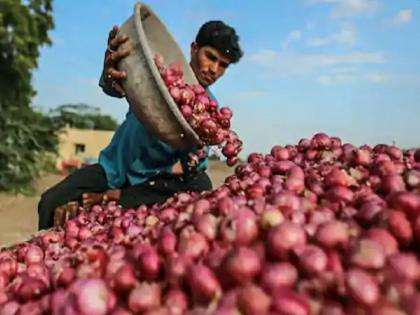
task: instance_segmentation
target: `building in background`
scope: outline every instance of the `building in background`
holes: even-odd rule
[[[60,136],[59,156],[56,162],[56,167],[64,174],[88,164],[96,163],[97,162],[100,151],[109,144],[115,132],[111,131],[88,129],[67,128],[64,128]]]

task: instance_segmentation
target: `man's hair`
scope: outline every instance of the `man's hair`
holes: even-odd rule
[[[239,37],[236,33],[235,29],[227,25],[221,21],[210,21],[203,24],[200,28],[197,35],[195,40],[199,47],[210,46],[214,48],[229,59],[231,63],[237,63],[243,55],[243,53],[239,45]]]

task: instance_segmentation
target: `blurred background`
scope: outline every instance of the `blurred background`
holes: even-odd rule
[[[263,3],[255,1],[205,1],[182,0],[174,1],[145,1],[160,17],[176,39],[186,55],[199,27],[208,20],[222,20],[236,28],[245,54],[240,63],[231,66],[224,77],[211,88],[221,104],[232,107],[234,113],[233,126],[244,142],[243,158],[251,152],[268,152],[274,144],[296,143],[300,139],[322,131],[356,145],[381,143],[394,144],[402,148],[418,147],[420,136],[420,41],[419,0],[413,0],[268,0]],[[99,151],[109,143],[114,131],[123,120],[127,111],[127,101],[108,97],[98,86],[108,34],[114,24],[120,25],[131,15],[136,0],[93,0],[78,3],[55,0],[0,0],[0,139],[0,244],[11,243],[26,237],[36,230],[37,218],[36,207],[40,193],[76,168],[96,161]],[[232,171],[220,163],[211,162],[210,173],[217,186]]]

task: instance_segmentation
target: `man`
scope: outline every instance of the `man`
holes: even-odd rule
[[[85,207],[109,200],[115,200],[125,208],[134,208],[142,204],[150,205],[163,202],[176,193],[182,191],[194,191],[199,192],[212,189],[211,181],[205,171],[208,164],[207,160],[202,161],[192,172],[189,168],[189,154],[198,148],[193,148],[188,152],[177,151],[159,140],[145,128],[129,109],[125,120],[117,130],[110,144],[100,153],[99,163],[79,169],[43,194],[38,206],[39,220],[39,230],[62,224],[77,214],[79,202]],[[239,38],[233,28],[220,21],[211,21],[202,25],[190,49],[191,56],[190,65],[200,84],[206,89],[209,96],[213,97],[208,87],[221,77],[230,64],[238,62],[243,54],[239,45]],[[116,37],[118,29],[115,25],[108,38],[108,47],[105,54],[104,69],[99,83],[105,93],[114,97],[124,97],[125,93],[120,82],[127,77],[126,73],[117,70],[118,61],[128,55],[128,51],[117,51],[118,46],[126,41],[127,37]]]

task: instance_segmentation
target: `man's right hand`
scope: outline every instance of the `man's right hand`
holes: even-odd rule
[[[119,46],[124,43],[128,40],[128,36],[116,36],[118,32],[118,26],[114,26],[112,30],[110,31],[108,39],[107,49],[105,53],[103,74],[105,83],[109,88],[121,96],[125,96],[125,92],[121,84],[121,80],[125,80],[127,76],[126,72],[117,70],[117,65],[120,60],[129,55],[130,52],[127,50],[121,50],[117,51]]]

